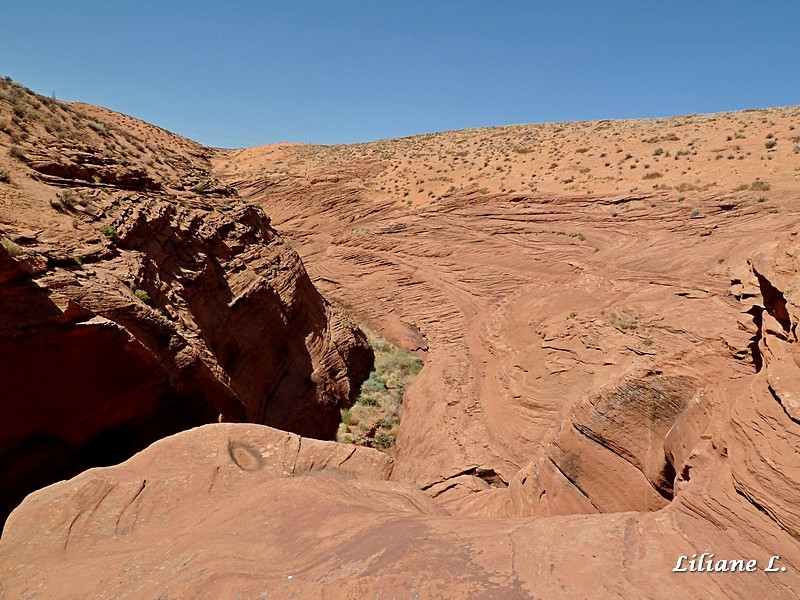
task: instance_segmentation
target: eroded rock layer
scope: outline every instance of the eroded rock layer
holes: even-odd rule
[[[218,170],[244,196],[263,205],[305,261],[316,284],[360,318],[407,348],[426,352],[425,368],[406,393],[392,479],[422,488],[453,516],[535,518],[549,522],[557,516],[587,515],[586,531],[616,514],[631,515],[631,527],[647,539],[649,558],[635,558],[670,574],[678,556],[676,539],[720,556],[770,552],[796,562],[797,544],[791,519],[797,482],[792,420],[775,423],[782,406],[792,406],[792,379],[785,373],[763,380],[769,361],[794,369],[790,292],[798,275],[787,262],[798,226],[798,108],[645,121],[554,124],[455,132],[350,146],[275,145],[219,155]],[[765,576],[754,589],[791,596],[788,571]],[[618,582],[627,577],[614,565],[600,579]],[[711,596],[738,596],[734,584],[715,589]]]
[[[214,407],[248,416],[263,410],[246,372],[270,359],[245,352],[219,321],[220,311],[256,340],[269,333],[248,318],[250,302],[266,302],[274,289],[306,289],[307,280],[282,281],[299,259],[278,244],[255,210],[232,200],[231,188],[263,207],[307,264],[313,282],[364,322],[427,360],[406,394],[394,461],[368,450],[317,442],[253,425],[211,425],[163,439],[120,466],[94,470],[34,493],[12,514],[0,540],[0,571],[4,593],[24,597],[296,597],[795,598],[800,587],[800,497],[797,328],[799,151],[793,150],[800,109],[787,109],[646,121],[524,126],[442,134],[344,147],[284,145],[215,154],[216,175],[202,172],[203,150],[187,148],[155,171],[182,202],[168,202],[151,190],[59,203],[63,226],[80,229],[100,214],[116,233],[79,250],[18,229],[0,266],[6,285],[23,289],[48,322],[84,327],[88,341],[66,339],[76,350],[91,342],[147,373],[160,366],[146,389],[211,374],[221,386]],[[94,294],[74,294],[76,273],[105,263],[124,305],[104,312]],[[348,366],[359,361],[331,339],[311,333],[305,341],[334,349]],[[145,348],[167,347],[173,361],[150,361],[125,335]],[[717,572],[678,572],[702,555]],[[754,572],[724,572],[752,560],[758,563]],[[150,144],[166,144],[165,132],[148,131]],[[139,311],[155,323],[135,330]],[[180,165],[199,170],[179,182]],[[298,308],[314,324],[321,312]],[[115,388],[93,370],[102,390]],[[84,267],[66,267],[76,253]],[[290,300],[280,314],[294,315]]]
[[[366,336],[314,289],[297,254],[276,234],[263,211],[240,200],[233,190],[212,177],[206,149],[159,129],[107,111],[83,106],[92,116],[4,81],[0,87],[0,116],[19,117],[1,133],[3,180],[0,186],[0,375],[5,416],[0,425],[0,510],[3,519],[30,491],[93,466],[117,463],[158,439],[184,429],[219,420],[265,423],[313,437],[334,438],[342,408],[352,403],[373,362]],[[133,181],[136,168],[159,185]]]
[[[221,424],[201,427],[162,440],[119,466],[90,470],[73,479],[35,492],[10,516],[0,544],[0,571],[6,596],[23,598],[278,597],[362,598],[366,597],[525,598],[603,598],[746,597],[795,598],[800,555],[778,523],[749,503],[740,504],[735,491],[716,494],[713,506],[688,494],[674,510],[533,518],[474,518],[450,516],[429,496],[411,485],[390,481],[393,460],[375,450],[307,439],[257,425]],[[746,557],[758,560],[759,570],[749,573],[674,573],[678,558],[705,551],[713,551],[717,561]],[[784,551],[774,568],[788,567],[786,572],[764,573],[778,545]],[[729,468],[718,473],[719,491],[732,487]],[[706,519],[714,514],[714,529]]]

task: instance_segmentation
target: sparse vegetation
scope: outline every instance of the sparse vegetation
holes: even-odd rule
[[[144,290],[140,289],[135,289],[134,291],[134,295],[141,301],[145,303],[147,303],[150,301],[150,297],[148,293]]]
[[[613,312],[608,316],[609,322],[616,328],[624,331],[633,330],[637,330],[641,316],[637,314],[630,319]]]
[[[100,134],[103,135],[107,134],[106,128],[103,124],[93,120],[88,120],[87,123],[88,127]]]
[[[0,183],[7,183],[5,184],[11,183],[11,178],[10,173],[9,171],[4,169],[0,169]]]
[[[110,239],[117,238],[117,233],[116,229],[112,226],[108,225],[105,225],[100,228],[100,232],[105,236]]]
[[[19,255],[22,251],[21,247],[10,239],[3,237],[0,243],[6,251],[11,257],[15,257]]]
[[[73,209],[75,204],[77,201],[77,197],[75,193],[71,190],[66,190],[59,195],[60,205],[69,210]]]
[[[415,354],[401,349],[372,332],[366,331],[367,335],[375,354],[375,366],[369,377],[362,385],[361,391],[354,405],[341,413],[342,419],[337,435],[337,440],[343,443],[354,443],[384,450],[393,448],[402,412],[402,404],[405,390],[423,366],[422,360]]]

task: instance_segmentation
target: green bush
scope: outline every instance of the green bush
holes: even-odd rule
[[[148,293],[144,290],[140,289],[136,289],[135,291],[134,289],[134,295],[141,301],[146,303],[150,301],[150,297]]]
[[[376,371],[370,373],[369,377],[362,385],[362,391],[371,392],[376,392],[385,391],[386,387],[384,382],[380,380],[379,375]]]
[[[100,232],[104,235],[110,239],[117,238],[117,233],[116,229],[112,226],[108,225],[105,225],[100,228]]]
[[[401,349],[371,332],[367,331],[367,336],[375,354],[374,369],[363,384],[359,395],[354,405],[350,409],[341,411],[342,421],[337,432],[337,440],[341,443],[358,443],[389,452],[394,445],[397,428],[400,422],[405,391],[415,375],[419,373],[423,366],[423,362],[416,354]]]
[[[349,410],[342,410],[341,413],[341,421],[344,425],[349,426],[352,422],[352,412]]]
[[[375,439],[375,446],[381,449],[385,449],[389,447],[394,445],[395,440],[395,436],[390,433],[383,431],[381,431],[376,434]]]

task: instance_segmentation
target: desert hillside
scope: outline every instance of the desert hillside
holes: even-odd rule
[[[800,108],[789,108],[652,120],[530,125],[451,132],[351,146],[320,147],[286,144],[220,153],[216,171],[248,199],[260,203],[303,258],[317,286],[356,316],[406,346],[429,351],[420,387],[429,398],[418,400],[414,388],[406,405],[406,418],[398,468],[421,485],[432,485],[464,470],[485,468],[501,473],[505,482],[548,442],[553,429],[580,400],[636,371],[683,363],[701,388],[719,377],[753,369],[747,348],[728,338],[745,335],[737,324],[741,310],[730,290],[732,280],[744,280],[748,258],[773,245],[780,234],[796,231],[795,199],[800,183]],[[415,459],[423,447],[428,452],[424,461]]]
[[[325,146],[282,144],[238,150],[224,155],[223,167],[230,177],[245,176],[249,181],[278,182],[282,177],[302,177],[314,184],[334,171],[342,179],[354,178],[365,196],[373,200],[390,200],[414,208],[432,206],[452,198],[477,197],[500,193],[512,195],[569,195],[574,196],[667,195],[672,192],[687,196],[709,191],[719,196],[738,191],[760,178],[772,178],[772,185],[789,188],[796,179],[800,137],[797,107],[644,120],[606,121],[522,125],[455,131],[351,145]]]
[[[7,85],[0,106],[0,168],[8,175],[0,186],[0,297],[7,308],[0,334],[14,426],[3,456],[9,466],[41,469],[66,447],[77,453],[83,444],[50,425],[67,421],[51,405],[27,411],[17,408],[70,389],[61,410],[93,417],[150,403],[139,419],[100,420],[93,427],[116,435],[120,421],[138,434],[136,449],[163,437],[131,458],[34,492],[10,515],[0,542],[1,590],[18,597],[610,598],[737,597],[795,598],[800,587],[800,417],[797,343],[800,209],[800,107],[651,120],[525,125],[449,132],[346,146],[278,145],[215,151],[99,107],[56,103]],[[391,434],[359,388],[373,361],[357,322],[425,360],[403,395],[387,378],[366,381],[403,404]],[[675,573],[676,562],[704,552],[724,561],[756,559],[754,572]],[[386,452],[332,441],[342,418],[350,441],[391,440]],[[97,385],[108,371],[127,377],[120,383]],[[45,335],[57,342],[49,358],[43,352]],[[230,423],[206,424],[219,412]],[[118,408],[97,410],[100,397]],[[349,422],[353,401],[361,421]],[[763,570],[778,555],[777,572]]]

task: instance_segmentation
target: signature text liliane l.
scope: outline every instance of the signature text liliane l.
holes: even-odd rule
[[[680,555],[672,572],[706,572],[754,572],[759,570],[758,560],[741,558],[733,559],[716,559],[713,553],[704,552],[699,555],[693,554],[691,558],[687,555]],[[781,557],[776,555],[770,557],[767,566],[760,570],[767,572],[785,572],[787,568],[778,564]]]

